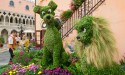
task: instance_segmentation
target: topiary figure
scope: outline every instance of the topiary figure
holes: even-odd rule
[[[46,66],[53,65],[53,67],[57,67],[61,65],[62,63],[61,64],[62,58],[62,56],[65,55],[65,52],[63,48],[62,42],[61,35],[58,30],[57,28],[59,27],[56,25],[55,26],[54,15],[55,15],[54,11],[57,7],[56,3],[55,3],[52,1],[50,1],[48,5],[49,6],[35,6],[34,11],[36,13],[40,14],[40,17],[43,19],[47,26],[47,29],[44,36],[44,42],[43,55],[42,66],[46,68],[48,67]]]
[[[83,18],[77,23],[76,24],[75,28],[78,32],[78,34],[77,38],[78,42],[76,44],[76,49],[78,53],[79,56],[80,54],[80,58],[82,58],[81,62],[82,64],[85,60],[88,64],[91,64],[98,68],[103,68],[103,67],[112,65],[113,60],[113,56],[117,51],[116,45],[115,44],[115,40],[112,34],[112,33],[109,28],[108,24],[106,20],[102,18],[98,18],[90,16],[87,16]],[[84,66],[86,65],[81,64]]]

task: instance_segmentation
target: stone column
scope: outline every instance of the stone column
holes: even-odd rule
[[[6,17],[4,15],[4,27],[5,25],[5,19]]]
[[[9,15],[9,27],[10,25],[10,19],[11,17]]]

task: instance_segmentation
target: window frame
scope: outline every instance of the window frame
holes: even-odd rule
[[[9,5],[10,7],[14,7],[14,1],[10,0],[12,1],[9,1]]]
[[[29,11],[30,7],[29,9],[29,5],[26,5],[25,8],[25,10]]]

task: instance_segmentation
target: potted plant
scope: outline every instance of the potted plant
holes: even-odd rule
[[[85,0],[72,0],[70,6],[70,7],[73,12],[79,8],[79,5],[80,7]]]
[[[67,20],[71,17],[73,13],[72,10],[65,10],[67,11],[63,11],[61,14],[60,18],[63,22]]]

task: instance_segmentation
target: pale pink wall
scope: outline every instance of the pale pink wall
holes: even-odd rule
[[[125,7],[125,0],[106,0],[104,4],[99,7],[93,14],[93,16],[101,16],[107,19],[109,22],[112,32],[113,32],[116,39],[118,49],[120,54],[119,53],[120,57],[121,58],[125,52],[125,9],[124,11]]]
[[[9,5],[9,1],[11,0],[0,0],[0,10],[7,10],[13,12],[24,14],[29,15],[34,15],[33,9],[34,3],[24,0],[13,0],[14,2],[14,7],[12,7]],[[25,6],[28,5],[29,5],[29,11],[25,10]],[[21,1],[21,4],[18,2]]]
[[[69,9],[70,1],[72,0],[53,0],[58,6],[57,10],[58,9],[61,10],[65,10]],[[44,0],[41,4],[40,2],[39,4],[40,0],[37,0],[37,1],[39,5],[43,5],[44,6],[48,4],[50,0]]]

